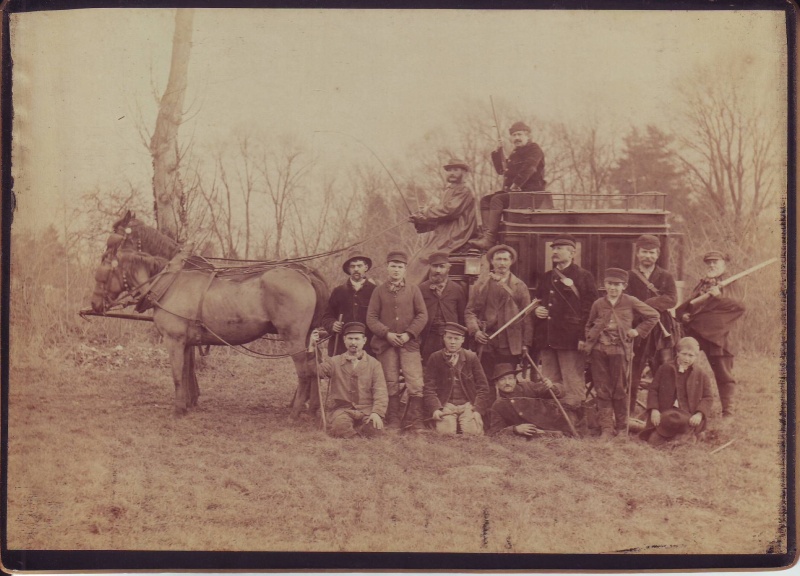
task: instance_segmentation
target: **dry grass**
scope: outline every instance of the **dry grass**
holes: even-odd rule
[[[74,549],[551,552],[597,553],[630,550],[651,553],[757,553],[786,551],[781,512],[784,493],[780,425],[782,391],[778,358],[737,358],[741,383],[739,418],[730,426],[714,420],[709,443],[658,451],[635,442],[602,444],[598,441],[442,438],[431,435],[345,441],[328,438],[311,422],[289,423],[286,415],[295,380],[287,361],[258,361],[216,349],[199,375],[202,394],[199,407],[183,420],[172,417],[172,385],[164,352],[144,344],[120,350],[82,347],[33,361],[11,347],[9,424],[8,548],[13,549]],[[734,445],[710,457],[708,452],[735,437]]]

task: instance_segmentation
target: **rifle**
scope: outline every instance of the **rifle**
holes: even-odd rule
[[[717,286],[721,288],[726,286],[768,265],[779,261],[779,258],[772,258],[748,269],[732,276],[720,282]],[[708,300],[712,296],[708,293],[704,293],[696,297],[689,302],[689,305],[695,306]]]
[[[505,173],[506,167],[506,161],[503,149],[503,144],[502,137],[500,131],[494,106],[492,97],[490,94],[490,101],[492,109],[495,125],[498,137],[498,145],[500,152],[500,157],[502,168]]]
[[[514,323],[522,317],[528,314],[534,306],[538,306],[541,302],[541,301],[537,299],[533,299],[530,304],[525,307],[501,327],[489,336],[489,340],[493,339],[503,331]]]
[[[333,352],[333,356],[336,356],[338,351],[338,346],[341,335],[342,334],[336,333],[335,332],[335,336]],[[342,322],[343,318],[343,314],[340,314],[338,318],[338,322]]]

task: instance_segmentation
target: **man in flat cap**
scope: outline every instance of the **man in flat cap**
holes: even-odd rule
[[[365,323],[368,305],[373,291],[377,285],[367,275],[372,266],[372,260],[360,251],[352,251],[342,265],[342,269],[349,278],[346,282],[334,288],[329,298],[328,305],[320,322],[327,332],[334,335],[328,342],[328,355],[332,356],[342,352],[344,348],[342,329],[346,323],[355,322]],[[369,343],[372,333],[367,329],[365,335]]]
[[[648,390],[647,403],[647,418],[645,429],[639,434],[639,438],[654,445],[663,444],[674,436],[673,432],[693,432],[698,438],[705,428],[710,417],[713,400],[711,389],[711,376],[701,366],[694,364],[700,353],[699,341],[691,337],[684,337],[677,344],[677,359],[663,364],[658,369]],[[675,420],[675,411],[683,415],[683,424],[678,431],[666,422]],[[665,435],[665,424],[670,433]]]
[[[596,392],[601,438],[608,439],[614,435],[614,423],[616,423],[616,435],[621,436],[627,435],[629,412],[628,386],[634,339],[646,337],[658,322],[659,312],[635,297],[623,293],[628,283],[628,271],[616,268],[608,268],[603,276],[606,295],[596,300],[592,306],[586,326],[586,337],[584,353],[591,354],[592,377]],[[635,318],[642,319],[634,327]]]
[[[345,341],[345,352],[328,359],[319,365],[319,376],[329,379],[328,404],[325,408],[328,414],[328,433],[335,437],[350,438],[358,435],[369,437],[380,435],[383,430],[388,401],[386,385],[382,368],[379,362],[364,352],[363,348],[367,340],[365,334],[366,327],[361,322],[351,322],[344,325],[341,331]],[[312,341],[316,342],[319,338],[319,333],[315,330],[312,334]]]
[[[515,369],[511,364],[501,363],[495,366],[492,379],[498,391],[498,397],[491,407],[489,435],[518,435],[529,439],[542,436],[572,436],[571,429],[558,408],[556,401],[551,398],[550,390],[558,398],[563,395],[559,385],[546,379],[537,381],[519,380]]]
[[[444,348],[432,354],[424,369],[424,402],[425,416],[433,420],[437,433],[450,434],[481,435],[484,431],[484,419],[490,407],[489,385],[476,353],[463,349],[467,328],[459,323],[449,322],[444,325]]]
[[[540,300],[540,305],[535,308],[534,336],[536,348],[540,356],[544,376],[554,382],[562,383],[564,393],[563,405],[576,423],[580,420],[580,411],[585,398],[586,383],[585,378],[586,358],[579,350],[584,345],[585,328],[592,305],[599,296],[593,275],[574,262],[578,241],[570,235],[559,235],[554,238],[550,246],[552,268],[539,279],[535,297]]]
[[[423,239],[420,247],[409,262],[407,277],[410,282],[418,284],[425,279],[430,255],[435,252],[444,252],[451,253],[464,246],[475,233],[477,226],[477,220],[474,195],[464,180],[470,168],[463,160],[453,159],[444,165],[447,184],[438,201],[412,214],[409,218],[420,233],[427,233]]]
[[[540,192],[545,190],[545,163],[544,154],[540,146],[531,140],[531,130],[524,122],[518,121],[513,124],[509,131],[514,148],[506,162],[502,141],[496,150],[491,153],[491,159],[497,173],[503,176],[503,190],[482,197],[480,203],[483,231],[481,237],[470,242],[470,245],[482,250],[486,250],[495,244],[503,210],[509,207],[510,198],[509,193],[518,192]],[[545,195],[535,195],[534,208],[552,208],[552,199]]]
[[[712,250],[704,255],[703,259],[706,266],[706,274],[695,287],[687,300],[677,308],[676,313],[685,330],[685,334],[698,340],[700,348],[706,355],[715,377],[722,407],[723,418],[733,416],[736,380],[733,374],[734,351],[728,336],[735,322],[743,315],[746,309],[742,299],[742,293],[740,287],[733,283],[723,287],[719,285],[727,276],[727,266],[728,256],[720,250]],[[709,298],[698,304],[692,305],[691,300],[708,293]]]
[[[464,324],[464,312],[467,300],[466,291],[462,285],[448,279],[448,274],[450,269],[449,256],[446,252],[434,252],[429,258],[430,268],[428,280],[419,285],[426,307],[428,317],[428,321],[421,335],[421,353],[423,364],[426,363],[431,354],[443,347],[444,325],[449,322]]]
[[[422,430],[422,408],[423,376],[419,337],[428,320],[427,311],[419,287],[406,282],[405,275],[408,258],[406,253],[398,250],[389,252],[387,256],[387,266],[388,280],[374,289],[367,311],[367,326],[373,333],[371,346],[382,366],[389,396],[387,415],[387,427],[394,428],[401,426],[408,431]],[[400,422],[400,401],[399,378],[401,367],[404,376],[409,398],[404,422]]]
[[[634,354],[631,375],[630,411],[634,413],[641,379],[645,366],[650,365],[651,374],[655,374],[660,365],[673,359],[674,339],[672,335],[675,331],[673,318],[668,310],[677,305],[677,289],[673,276],[666,270],[657,265],[661,245],[658,237],[651,235],[642,235],[636,240],[635,249],[636,267],[630,271],[626,293],[635,297],[657,310],[660,315],[660,324],[653,329],[647,337],[634,340]]]
[[[520,318],[501,332],[493,339],[488,338],[532,302],[526,284],[511,272],[511,266],[517,259],[517,253],[512,247],[505,245],[495,245],[485,254],[493,270],[488,275],[481,277],[474,286],[465,311],[466,324],[470,333],[481,348],[481,362],[485,373],[492,373],[496,363],[509,363],[515,366],[529,349],[533,335],[531,318],[528,314]],[[494,401],[496,394],[494,387],[490,387],[491,400]]]

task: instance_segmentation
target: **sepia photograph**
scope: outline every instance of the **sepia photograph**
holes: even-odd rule
[[[5,296],[3,570],[361,568],[356,553],[369,553],[371,568],[490,569],[668,567],[784,567],[795,560],[793,288],[795,214],[793,117],[794,5],[775,1],[752,9],[570,9],[142,8],[10,9],[4,31],[5,169]]]

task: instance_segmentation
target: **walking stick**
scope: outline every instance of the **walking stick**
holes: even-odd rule
[[[335,339],[333,351],[333,356],[336,356],[338,351],[338,346],[340,338],[341,338],[340,333],[335,333]],[[338,322],[342,322],[343,318],[343,314],[338,315]]]
[[[625,359],[626,364],[625,366],[626,388],[626,437],[630,437],[630,403],[632,387],[632,357],[629,361],[626,354]]]
[[[571,431],[576,438],[581,438],[559,400],[551,389],[547,389],[553,399],[556,403],[562,415],[566,421]],[[527,352],[523,353],[528,361],[542,379],[544,379],[544,375]]]

